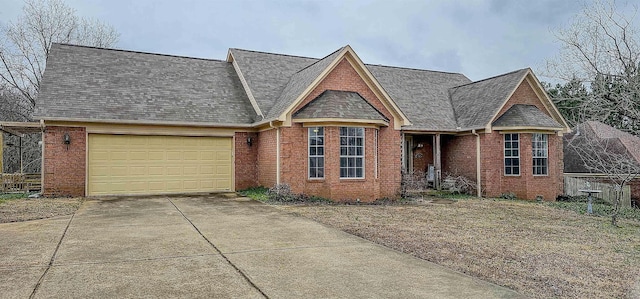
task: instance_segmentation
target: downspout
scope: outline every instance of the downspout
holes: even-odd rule
[[[41,138],[41,145],[40,143],[41,149],[41,174],[40,178],[41,182],[40,181],[41,187],[40,194],[43,195],[45,194],[45,141],[45,134],[46,136],[45,127],[46,129],[45,123],[43,119],[40,120]]]
[[[269,126],[276,129],[276,184],[280,184],[280,127],[276,127],[273,125],[273,121],[269,121]]]
[[[480,147],[481,145],[480,140],[480,136],[476,131],[476,129],[472,129],[472,134],[476,136],[476,174],[477,188],[476,186],[477,192],[477,197],[482,197],[481,182],[481,155],[480,157],[481,151]]]

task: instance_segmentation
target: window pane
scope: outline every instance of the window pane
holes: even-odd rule
[[[363,147],[360,147],[356,148],[356,155],[361,156],[363,155]]]
[[[357,168],[356,171],[356,177],[360,177],[359,178],[363,177],[363,169],[361,168]]]
[[[340,177],[345,178],[343,177],[347,177],[347,168],[341,168],[340,171]]]
[[[342,168],[346,168],[347,166],[347,159],[349,158],[340,158],[340,167]]]
[[[340,135],[345,136],[346,136],[348,131],[346,127],[341,127],[340,130]]]
[[[317,155],[321,155],[320,156],[324,155],[324,147],[318,147],[317,150]]]
[[[316,159],[318,158],[309,158],[309,167],[313,168],[317,167],[317,161]]]
[[[340,151],[340,155],[342,156],[346,156],[347,154],[347,147],[341,147]]]
[[[341,137],[340,140],[340,144],[342,145],[346,145],[348,144],[347,137]]]
[[[315,156],[317,153],[317,148],[315,147],[310,147],[309,151],[309,155]]]
[[[322,178],[324,177],[324,172],[323,168],[318,168],[316,174],[317,172],[317,177]]]
[[[363,165],[363,159],[361,158],[357,158],[356,161],[356,167],[362,167]]]
[[[348,168],[348,177],[355,177],[355,169],[353,168]]]
[[[519,135],[517,134],[511,134],[511,139],[515,141],[519,140]]]
[[[309,177],[313,178],[317,178],[318,177],[317,174],[317,169],[313,168],[310,168],[309,171]]]
[[[324,168],[324,157],[315,158],[317,159],[317,167],[322,168]]]

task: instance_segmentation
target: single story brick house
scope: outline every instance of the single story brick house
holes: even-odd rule
[[[364,64],[349,45],[319,59],[230,48],[226,60],[213,60],[62,44],[53,44],[38,96],[35,117],[43,127],[43,191],[45,195],[91,196],[233,191],[259,185],[270,187],[280,183],[289,184],[294,192],[341,200],[371,200],[399,195],[402,171],[423,171],[435,169],[436,183],[444,172],[455,173],[476,181],[485,196],[496,196],[509,191],[521,198],[553,200],[562,192],[563,156],[562,135],[571,131],[531,70],[527,68],[475,82],[458,73]]]

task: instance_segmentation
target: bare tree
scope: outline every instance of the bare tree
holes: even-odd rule
[[[640,38],[637,26],[634,22],[637,16],[638,7],[618,6],[614,0],[596,0],[592,6],[584,7],[569,26],[556,32],[556,36],[562,45],[559,55],[547,62],[547,75],[564,81],[583,85],[588,91],[587,95],[581,93],[577,96],[568,93],[553,100],[560,106],[571,105],[573,115],[583,118],[580,122],[587,120],[598,120],[622,130],[638,135],[640,131]]]
[[[75,10],[67,5],[61,0],[25,0],[23,15],[4,28],[0,28],[0,82],[21,95],[27,102],[30,112],[35,104],[35,97],[39,88],[49,51],[52,43],[69,43],[92,46],[103,47],[112,46],[117,42],[119,35],[114,28],[100,21],[78,17]]]
[[[113,27],[97,20],[78,17],[75,10],[67,5],[61,0],[25,0],[23,8],[23,14],[17,19],[0,28],[0,120],[7,121],[26,121],[30,120],[50,49],[52,43],[67,43],[100,47],[107,47],[112,46],[117,42],[119,35]],[[21,139],[9,134],[4,134],[6,143],[14,146],[4,148],[3,162],[4,171],[11,172],[20,170],[19,163],[20,159],[17,148],[21,146],[25,166],[24,170],[28,172],[40,172],[40,147],[38,143],[41,134],[28,134]]]
[[[596,133],[586,125],[576,126],[575,131],[567,138],[568,142],[565,149],[569,155],[575,155],[579,156],[583,163],[583,167],[591,173],[598,173],[605,174],[608,181],[615,185],[616,193],[613,203],[613,209],[611,217],[612,225],[617,226],[617,222],[621,205],[622,191],[626,185],[638,175],[640,174],[640,164],[632,155],[619,138],[606,138],[598,137]]]

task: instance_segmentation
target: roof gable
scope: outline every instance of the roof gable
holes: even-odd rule
[[[451,100],[454,112],[457,117],[458,126],[463,129],[482,128],[491,122],[495,115],[509,98],[513,92],[522,81],[527,73],[527,69],[522,69],[517,71],[452,88],[450,91]]]
[[[354,92],[327,90],[300,109],[293,115],[294,119],[316,119],[320,118],[329,119],[355,119],[376,120],[389,121],[381,112],[376,109],[358,93]]]
[[[394,115],[394,128],[399,129],[404,125],[409,125],[410,121],[386,92],[351,48],[348,45],[319,61],[317,65],[310,66],[308,70],[304,70],[298,78],[291,78],[296,82],[292,84],[291,91],[286,91],[286,97],[280,98],[278,106],[273,107],[277,109],[268,114],[274,116],[278,115],[278,120],[286,122],[290,121],[290,115],[294,111],[295,107],[299,105],[341,61],[346,60],[350,64],[387,109]],[[304,85],[304,90],[293,99],[292,98]],[[306,84],[312,77],[313,79],[310,84]],[[318,71],[321,71],[313,78]]]

